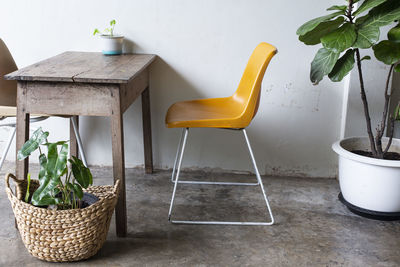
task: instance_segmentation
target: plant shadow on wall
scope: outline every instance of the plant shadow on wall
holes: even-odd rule
[[[400,0],[366,0],[356,9],[355,5],[359,0],[347,0],[345,5],[336,5],[327,9],[331,14],[316,18],[302,25],[297,31],[300,40],[307,45],[316,45],[322,43],[323,47],[319,49],[311,65],[310,79],[316,86],[326,75],[334,82],[342,81],[344,77],[348,75],[353,68],[357,69],[360,87],[360,93],[364,111],[367,133],[367,137],[356,137],[344,139],[335,143],[332,147],[339,156],[339,180],[342,193],[339,197],[351,210],[358,214],[378,219],[400,219],[400,161],[400,139],[393,139],[394,116],[387,113],[394,88],[389,88],[391,78],[394,71],[400,72],[400,22]],[[372,58],[368,56],[360,57],[360,49],[370,49],[376,59],[390,67],[382,92],[385,101],[383,107],[382,118],[374,132],[371,123],[369,106],[364,79],[362,65],[364,61]],[[393,26],[387,34],[387,39],[380,41],[380,29],[385,26]],[[391,126],[387,129],[387,120]],[[388,137],[384,137],[386,129]]]

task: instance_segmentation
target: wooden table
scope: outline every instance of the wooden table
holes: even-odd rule
[[[80,116],[107,116],[111,118],[113,172],[114,180],[121,179],[121,190],[116,208],[116,231],[118,236],[126,236],[127,226],[125,180],[124,144],[123,127],[123,114],[134,101],[141,95],[142,99],[142,110],[145,166],[146,173],[151,173],[153,169],[152,162],[152,149],[149,92],[149,66],[155,59],[156,55],[134,54],[129,54],[117,56],[104,56],[100,53],[78,52],[66,52],[56,56],[19,70],[5,76],[6,79],[18,80],[17,99],[17,127],[16,146],[18,151],[29,137],[29,119],[31,114],[67,115]],[[17,177],[26,177],[28,170],[28,158],[24,161],[17,161],[17,167],[16,171]],[[75,136],[70,129],[70,140],[71,154],[77,157],[78,153]]]

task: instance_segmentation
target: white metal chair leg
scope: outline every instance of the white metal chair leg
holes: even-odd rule
[[[174,178],[174,177],[176,170],[178,159],[178,158],[180,155],[182,143],[186,130],[186,128],[183,128],[182,131],[180,139],[178,146],[178,147],[175,159],[172,173],[171,178],[171,182],[175,183]]]
[[[0,172],[1,170],[7,155],[10,147],[15,135],[16,131],[16,127],[13,127],[13,129],[11,135],[10,135],[5,148],[3,152],[3,153],[0,163]]]
[[[226,185],[253,185],[255,184],[239,183],[221,183],[217,182],[185,181],[179,181],[179,177],[184,150],[186,144],[188,133],[188,127],[184,131],[183,139],[183,143],[180,142],[180,149],[178,148],[177,156],[175,161],[173,175],[175,172],[175,167],[176,169],[176,176],[174,180],[172,175],[172,181],[174,181],[174,187],[172,195],[168,217],[168,220],[176,224],[196,224],[219,225],[270,225],[274,224],[274,219],[269,203],[258,169],[256,163],[248,137],[245,129],[242,129],[249,151],[250,155],[256,175],[258,183],[256,185],[260,185],[261,189],[266,205],[271,220],[268,222],[242,222],[220,221],[201,221],[179,220],[171,220],[172,211],[178,183],[203,184]],[[176,162],[178,165],[176,166]]]
[[[187,127],[184,132],[183,142],[181,147],[181,151],[177,168],[176,175],[175,179],[173,192],[171,200],[169,212],[168,216],[168,220],[170,220],[173,206],[175,195],[179,177],[181,165],[183,157],[183,153],[185,148],[186,143],[189,129]]]
[[[81,140],[81,138],[78,129],[75,118],[73,117],[70,118],[77,141],[78,145],[79,153],[81,156],[83,164],[87,167],[87,163],[86,158],[83,147]]]
[[[260,185],[263,195],[271,220],[270,224],[268,225],[272,225],[274,222],[274,218],[270,206],[267,195],[266,194],[258,168],[256,162],[250,143],[249,139],[248,138],[247,133],[245,129],[242,130],[246,141],[247,147],[248,145],[249,152],[253,165],[257,178],[258,181]]]
[[[201,181],[197,181],[183,180],[179,181],[178,182],[178,183],[187,184],[194,184],[213,185],[229,185],[248,186],[254,186],[259,185],[258,179],[256,183],[232,182],[221,182]],[[177,162],[178,162],[178,158],[181,152],[181,148],[184,135],[186,127],[182,130],[182,134],[179,142],[175,160],[173,169],[171,177],[171,182],[175,184],[174,176],[176,172]]]

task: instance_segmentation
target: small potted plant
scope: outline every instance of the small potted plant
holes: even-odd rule
[[[118,197],[119,181],[113,186],[91,186],[93,181],[91,171],[77,157],[67,160],[68,152],[68,143],[64,141],[53,143],[47,141],[48,133],[39,128],[18,152],[17,157],[22,160],[31,155],[34,151],[39,150],[39,157],[40,169],[37,180],[31,180],[30,173],[27,180],[18,179],[12,174],[6,174],[6,192],[11,203],[21,237],[25,246],[33,256],[46,261],[59,262],[83,260],[93,256],[102,246],[106,239],[112,214]],[[15,195],[10,189],[10,177],[17,184]],[[46,147],[47,153],[46,155],[41,147]]]
[[[339,180],[341,192],[340,198],[351,210],[361,215],[377,218],[394,219],[400,218],[400,140],[393,138],[394,116],[388,116],[388,109],[392,93],[389,87],[391,77],[394,71],[400,72],[400,25],[398,21],[400,17],[400,0],[366,0],[356,9],[354,4],[359,0],[347,0],[345,5],[336,5],[326,9],[332,13],[314,19],[302,25],[297,31],[300,40],[307,45],[313,45],[322,44],[311,64],[310,76],[312,83],[316,85],[327,75],[332,82],[339,82],[355,67],[357,68],[360,87],[360,93],[364,111],[366,126],[366,136],[346,138],[335,143],[332,147],[339,157]],[[374,133],[371,123],[368,101],[362,68],[362,64],[372,57],[368,56],[360,57],[360,50],[372,48],[375,58],[388,66],[388,75],[382,91],[384,102],[381,122]],[[389,32],[386,40],[380,41],[380,29],[385,26],[394,26]],[[391,127],[387,128],[387,119],[391,122]],[[385,137],[386,129],[388,137]]]
[[[110,21],[110,28],[106,28],[103,32],[100,32],[97,28],[94,30],[93,35],[100,35],[100,37],[102,41],[102,53],[105,55],[120,55],[122,52],[122,48],[123,44],[124,36],[118,35],[115,34],[114,30],[116,22],[114,18],[113,20]]]

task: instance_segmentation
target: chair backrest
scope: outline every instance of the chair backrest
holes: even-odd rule
[[[258,45],[255,49],[251,55],[241,79],[238,87],[236,91],[232,97],[240,106],[239,108],[241,111],[240,117],[244,124],[248,125],[257,113],[260,100],[261,92],[261,84],[267,67],[269,63],[273,56],[277,53],[277,49],[273,45],[263,42]]]
[[[8,74],[18,69],[16,64],[10,52],[4,42],[0,38],[0,106],[16,106],[17,85],[17,81],[10,81],[4,79],[4,75]]]

